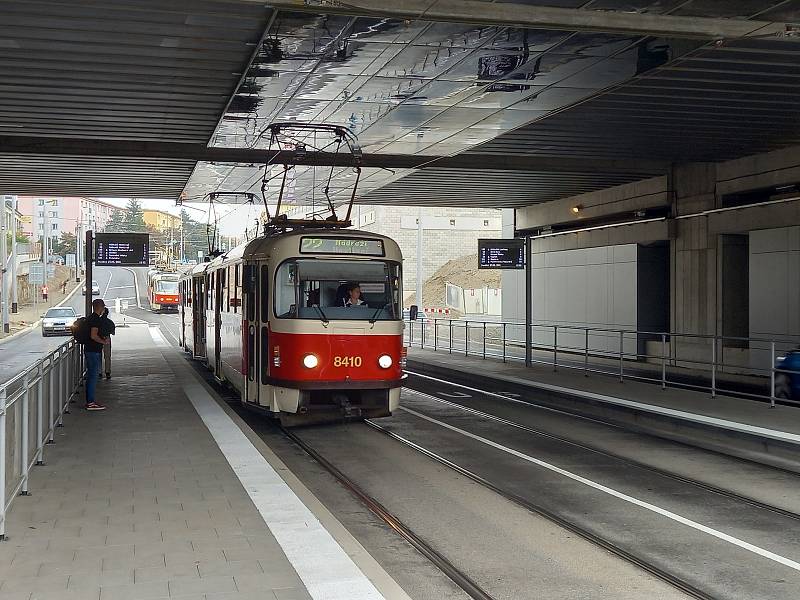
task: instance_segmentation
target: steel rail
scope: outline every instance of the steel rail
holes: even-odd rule
[[[427,397],[440,403],[456,407],[486,419],[494,421],[519,429],[538,436],[553,440],[612,459],[616,460],[626,465],[641,469],[685,484],[692,485],[711,493],[778,514],[784,517],[800,521],[800,514],[761,501],[690,477],[685,476],[614,453],[578,442],[552,433],[546,432],[531,426],[525,425],[448,400],[445,400],[409,387],[414,393]],[[767,468],[774,469],[765,465],[760,465]],[[796,475],[793,471],[785,471]],[[493,392],[483,392],[488,395]]]
[[[498,398],[511,403],[532,407],[541,410],[554,413],[620,430],[621,431],[630,432],[659,439],[665,439],[671,443],[731,459],[733,458],[739,461],[752,464],[795,476],[800,475],[798,471],[776,465],[768,464],[742,456],[734,456],[719,450],[701,447],[676,439],[662,438],[645,430],[640,430],[633,427],[619,424],[596,417],[586,415],[553,406],[549,406],[533,400],[522,400],[487,391],[471,386],[451,382],[432,376],[410,371],[406,369],[404,373],[417,377],[437,381],[459,388],[479,392],[488,396]],[[524,388],[523,384],[510,384]],[[412,389],[407,382],[403,386]],[[412,391],[419,393],[423,393],[416,390]]]
[[[298,446],[327,471],[349,491],[359,499],[370,511],[382,520],[393,530],[409,543],[429,560],[466,593],[475,600],[495,600],[467,575],[460,570],[428,543],[417,535],[374,498],[368,494],[334,465],[293,432],[281,426],[282,433]]]
[[[509,491],[505,490],[467,469],[369,420],[364,420],[367,425],[445,466],[496,493],[506,499],[529,511],[545,518],[594,544],[639,567],[692,597],[702,600],[719,600],[680,578],[620,547],[608,540],[581,527],[545,508]]]

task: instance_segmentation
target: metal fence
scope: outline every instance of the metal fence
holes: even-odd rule
[[[38,360],[24,371],[0,385],[0,540],[5,539],[6,529],[6,516],[14,499],[19,495],[27,495],[31,469],[36,465],[44,464],[44,446],[54,442],[56,428],[63,426],[63,415],[69,412],[70,401],[78,392],[83,372],[81,348],[73,339]]]
[[[798,347],[800,336],[785,336],[777,338],[750,338],[579,326],[549,323],[533,323],[530,328],[532,363],[551,365],[553,370],[568,369],[582,372],[585,376],[595,373],[616,377],[621,381],[628,379],[658,383],[664,389],[669,386],[708,390],[713,398],[722,393],[770,400],[772,407],[783,393],[782,376],[800,376],[800,372],[777,368],[776,363],[780,355]],[[429,318],[415,321],[406,321],[405,342],[408,346],[478,357],[499,359],[504,362],[525,360],[525,324],[516,322],[494,322]],[[800,400],[781,397],[782,401],[800,404]]]

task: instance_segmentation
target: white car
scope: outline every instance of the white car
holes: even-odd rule
[[[55,307],[49,309],[42,317],[41,326],[43,338],[52,335],[72,335],[72,326],[77,317],[76,311],[71,307]]]
[[[92,281],[91,288],[91,292],[93,296],[96,295],[100,295],[100,289],[99,285],[96,281]],[[85,287],[82,287],[82,295],[86,296],[86,291]]]

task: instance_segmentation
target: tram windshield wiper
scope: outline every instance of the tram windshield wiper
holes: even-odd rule
[[[319,305],[313,303],[312,307],[316,309],[320,316],[320,320],[321,320],[323,324],[327,325],[329,322],[329,320]]]
[[[383,306],[376,309],[372,316],[369,320],[369,323],[373,325],[377,322],[377,318],[381,311],[385,310],[386,308],[392,306],[389,304],[387,304]]]

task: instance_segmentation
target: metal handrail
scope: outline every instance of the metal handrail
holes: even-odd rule
[[[660,383],[662,389],[673,386],[710,391],[714,398],[720,392],[735,393],[742,396],[769,400],[772,407],[776,404],[776,374],[783,373],[800,375],[800,371],[776,367],[776,348],[794,346],[800,342],[800,336],[780,336],[774,339],[765,338],[632,330],[623,328],[593,327],[540,322],[531,324],[531,350],[541,356],[531,356],[533,363],[550,365],[555,370],[562,368],[582,370],[587,377],[590,373],[616,376],[620,381],[636,380]],[[524,355],[514,355],[514,350],[525,349],[525,339],[515,339],[508,331],[509,327],[525,328],[525,324],[512,321],[478,321],[466,319],[426,319],[422,321],[406,321],[406,338],[409,346],[449,351],[461,351],[467,356],[525,361]],[[719,384],[719,374],[732,372],[750,377],[769,377],[769,394],[723,389]],[[769,353],[769,366],[725,362],[724,351],[734,349],[725,345],[726,341],[745,341],[752,351]],[[710,384],[704,385],[669,379],[670,370],[687,368],[710,374]],[[679,340],[704,340],[706,344],[692,343],[693,355],[682,354]],[[660,346],[654,355],[638,348],[642,341]],[[564,338],[582,332],[583,345],[565,343]],[[589,344],[592,337],[601,337],[604,343],[599,347]],[[481,340],[472,341],[470,333],[481,331]],[[589,364],[589,355],[608,364]],[[433,341],[424,332],[432,326]],[[445,321],[447,326],[441,329],[439,321]],[[496,336],[489,341],[487,331]],[[650,370],[659,376],[648,376]],[[419,329],[419,335],[414,335],[414,329]],[[800,404],[796,399],[787,401]]]
[[[0,385],[0,541],[5,539],[7,516],[14,499],[19,495],[29,495],[29,475],[34,466],[44,464],[44,446],[55,443],[55,430],[63,425],[63,415],[69,413],[69,404],[77,394],[85,370],[79,345],[72,339],[37,360],[23,371]],[[7,431],[8,415],[12,412],[20,421],[20,436],[16,436],[16,428]],[[15,473],[14,464],[7,465],[7,450],[9,446],[15,456],[20,456],[20,471]],[[31,449],[30,430],[30,418],[35,420],[35,449]],[[6,493],[8,483],[12,478],[16,479],[10,494]]]

